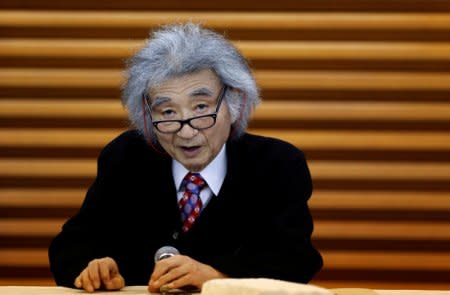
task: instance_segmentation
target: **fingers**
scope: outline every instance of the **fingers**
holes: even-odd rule
[[[90,284],[92,285],[94,289],[99,289],[100,287],[100,283],[99,268],[99,264],[105,264],[100,261],[96,260],[89,262],[89,264],[87,270],[88,275],[87,276],[87,280],[88,278]]]
[[[148,284],[148,288],[150,292],[160,292],[160,287],[168,283],[167,279],[171,277],[166,276],[176,268],[183,264],[184,256],[179,255],[175,255],[175,256],[159,261],[155,264],[155,267],[151,276]]]
[[[88,292],[93,292],[103,286],[108,290],[115,290],[120,289],[125,286],[125,282],[123,278],[120,274],[116,262],[112,258],[106,257],[105,258],[97,259],[92,260],[84,270],[80,274],[75,280],[74,284],[78,288],[82,288]]]
[[[98,273],[103,283],[104,282],[108,282],[110,279],[110,271],[111,273],[114,269],[115,268],[108,263],[101,263],[99,264]]]
[[[82,271],[76,280],[76,286],[79,288],[83,288],[85,291],[90,292],[94,292],[94,287],[91,281],[90,282],[89,273],[88,271],[86,267],[86,269]],[[78,285],[77,283],[78,281]]]
[[[186,273],[186,274],[177,278],[173,280],[168,284],[165,286],[170,289],[175,289],[182,288],[186,286],[192,286],[200,289],[202,284],[193,283],[195,281],[192,274],[188,273]]]
[[[184,263],[172,268],[167,272],[158,278],[157,283],[161,286],[166,285],[166,286],[171,289],[176,288],[178,287],[173,286],[173,282],[182,277],[187,276],[193,271],[190,271],[191,265],[188,263]]]
[[[81,274],[77,277],[76,278],[74,284],[76,288],[80,288],[82,287],[81,278]]]
[[[175,256],[162,260],[156,263],[154,271],[149,282],[149,292],[159,292],[162,285],[170,289],[179,288],[187,286],[193,286],[199,288],[202,286],[205,281],[215,278],[225,277],[224,275],[208,265],[199,262],[187,256],[179,255],[175,255]]]
[[[151,276],[150,281],[154,281],[159,280],[160,277],[166,273],[172,268],[177,267],[182,262],[179,262],[179,257],[178,257],[172,256],[174,257],[167,258],[163,260],[159,261],[155,264],[155,267]],[[175,256],[179,256],[181,255],[177,255]]]
[[[172,264],[173,265],[175,264],[169,260],[173,260],[174,257],[171,257],[157,262],[155,265],[153,272],[148,283],[148,288],[149,292],[154,293],[159,293],[161,285],[163,284],[158,280],[162,277],[161,276],[168,272]]]
[[[124,287],[125,286],[125,282],[123,278],[120,274],[118,274],[108,281],[104,283],[105,289],[110,290],[118,290]]]

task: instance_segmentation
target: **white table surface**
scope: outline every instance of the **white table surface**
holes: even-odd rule
[[[0,295],[56,295],[65,294],[69,295],[80,294],[90,294],[80,290],[61,287],[50,287],[28,286],[0,286]],[[374,290],[377,294],[382,295],[450,295],[450,291],[413,290]],[[147,286],[130,286],[126,287],[119,291],[97,291],[92,294],[99,295],[120,295],[124,294],[133,295],[149,295],[147,290]]]

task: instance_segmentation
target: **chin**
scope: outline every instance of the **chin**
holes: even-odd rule
[[[202,162],[201,163],[197,162],[193,163],[194,162],[186,162],[182,164],[190,171],[194,172],[198,172],[205,168],[207,164],[206,164]]]
[[[190,171],[195,172],[201,171],[203,169],[207,166],[210,161],[208,161],[208,159],[204,157],[198,158],[200,157],[195,157],[197,158],[183,158],[179,160],[178,161],[186,168]]]
[[[195,165],[185,165],[185,166],[189,171],[194,172],[198,172],[202,170],[205,166],[206,165],[197,165],[193,164]]]

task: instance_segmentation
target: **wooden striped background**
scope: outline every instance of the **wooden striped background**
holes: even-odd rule
[[[62,1],[1,0],[0,5],[0,285],[53,285],[47,259],[47,246],[65,220],[76,211],[96,172],[95,161],[101,147],[127,127],[127,119],[119,101],[119,91],[125,59],[140,47],[150,28],[168,22],[192,20],[227,34],[250,60],[261,88],[264,101],[250,125],[251,132],[284,138],[307,152],[316,190],[310,203],[316,222],[314,238],[325,259],[325,267],[313,282],[326,287],[450,289],[450,0],[301,0],[155,1],[133,0]]]

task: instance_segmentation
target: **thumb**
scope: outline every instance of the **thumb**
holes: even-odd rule
[[[123,277],[119,274],[117,273],[113,276],[112,276],[110,280],[104,284],[106,289],[109,290],[117,290],[122,288],[126,285],[125,284]]]

